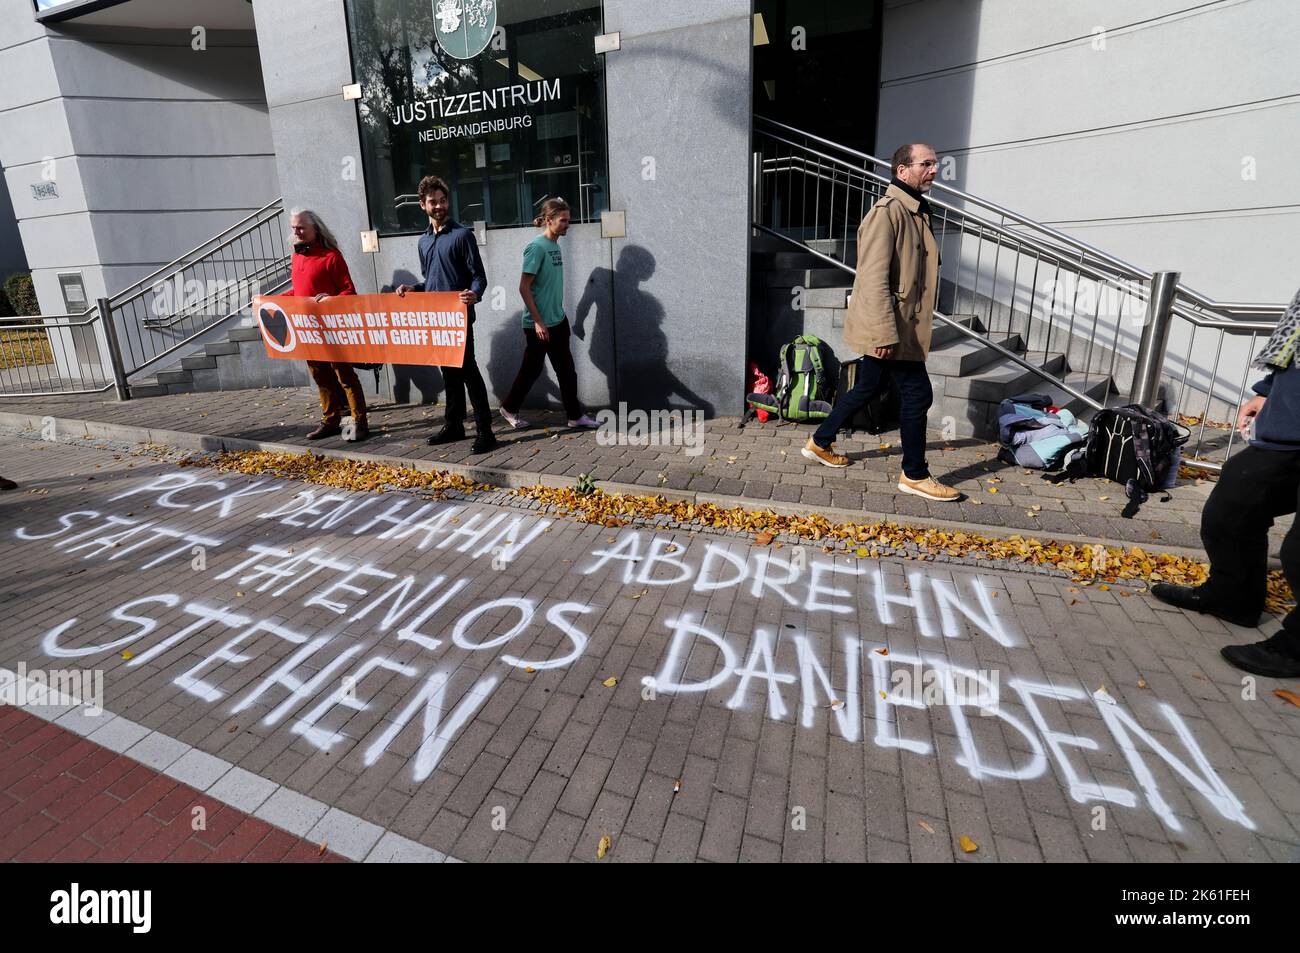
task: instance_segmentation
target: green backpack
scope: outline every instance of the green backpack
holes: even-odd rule
[[[767,410],[791,421],[804,422],[823,420],[831,413],[834,387],[825,375],[822,350],[825,346],[818,337],[802,334],[781,348],[780,355],[781,370],[775,394],[749,394],[746,401],[751,408]]]

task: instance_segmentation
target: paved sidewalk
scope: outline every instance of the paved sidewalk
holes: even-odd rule
[[[0,437],[0,461],[22,488],[1,495],[0,668],[100,671],[108,723],[80,730],[116,741],[132,759],[139,745],[185,755],[195,791],[243,804],[269,825],[268,805],[309,805],[316,820],[282,825],[308,840],[334,817],[330,847],[355,860],[396,842],[467,861],[593,860],[608,836],[607,861],[1178,861],[1292,861],[1300,858],[1300,710],[1272,692],[1297,684],[1244,679],[1218,656],[1221,645],[1259,640],[1262,634],[1175,610],[1126,585],[1074,587],[1067,578],[940,563],[813,554],[804,567],[788,552],[738,539],[633,525],[610,528],[490,503],[347,491],[170,463],[91,445]]]
[[[424,438],[442,424],[441,406],[374,404],[370,423],[377,436],[357,446],[335,439],[312,443],[304,437],[320,418],[316,392],[309,389],[264,389],[148,398],[121,403],[75,398],[0,400],[0,413],[19,413],[317,448],[327,448],[555,478],[574,478],[586,472],[596,480],[635,485],[648,493],[688,492],[707,499],[716,494],[753,505],[786,504],[809,512],[838,511],[903,522],[956,522],[995,534],[1017,532],[1042,538],[1069,537],[1119,544],[1201,551],[1198,520],[1213,483],[1185,479],[1166,497],[1154,494],[1133,519],[1121,518],[1125,500],[1122,486],[1100,479],[1053,485],[1040,474],[998,462],[996,446],[969,439],[946,440],[931,430],[929,458],[934,474],[967,494],[960,503],[934,503],[895,492],[901,448],[897,431],[875,437],[861,433],[838,446],[855,464],[839,471],[803,459],[798,452],[812,428],[799,425],[753,422],[742,428],[738,418],[720,418],[704,423],[700,454],[693,455],[683,446],[602,446],[596,433],[567,431],[560,413],[527,412],[532,428],[511,432],[496,418],[504,447],[487,455],[470,455],[468,441],[447,447],[428,447]],[[1272,533],[1275,549],[1292,522],[1289,516],[1277,522]]]
[[[347,859],[310,841],[292,835],[113,750],[14,706],[0,706],[0,862],[251,862],[342,862]]]

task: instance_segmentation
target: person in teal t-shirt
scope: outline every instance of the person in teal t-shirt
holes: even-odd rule
[[[563,255],[557,240],[567,233],[570,221],[570,207],[561,199],[548,199],[534,224],[544,230],[525,248],[520,293],[526,306],[523,321],[526,344],[521,366],[507,396],[501,406],[502,415],[513,428],[528,426],[519,416],[523,401],[541,373],[544,361],[548,357],[555,374],[570,427],[595,428],[597,424],[584,411],[577,395],[577,376],[569,346],[570,328],[563,306]]]

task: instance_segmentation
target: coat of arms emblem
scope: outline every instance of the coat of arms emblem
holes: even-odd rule
[[[436,24],[435,35],[440,46],[450,55],[458,59],[471,59],[483,51],[490,42],[496,27],[497,13],[495,0],[434,0],[434,12]]]

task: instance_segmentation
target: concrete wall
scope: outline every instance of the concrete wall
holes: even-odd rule
[[[576,226],[565,241],[567,306],[574,321],[580,304],[587,301],[586,339],[573,341],[583,399],[595,406],[623,399],[635,406],[696,406],[715,413],[739,413],[743,402],[747,293],[748,179],[751,38],[749,0],[674,1],[650,6],[639,0],[605,0],[606,30],[622,32],[622,50],[607,56],[611,208],[627,212],[627,239],[601,239],[599,226]],[[360,291],[375,291],[419,270],[414,238],[386,238],[371,262],[360,251],[360,232],[371,227],[362,180],[344,177],[349,158],[360,161],[355,105],[341,100],[340,87],[353,81],[343,5],[298,0],[255,5],[259,46],[280,178],[286,204],[312,207],[325,216],[339,239]],[[533,228],[490,230],[482,250],[491,285],[504,288],[504,307],[481,306],[475,328],[479,359],[498,401],[508,387],[522,349],[518,279],[522,248],[536,233]],[[557,392],[547,376],[533,393],[533,403],[552,400]],[[642,159],[655,156],[657,179],[642,179]],[[433,395],[442,389],[435,371],[421,375]]]
[[[1293,0],[1224,0],[1209,4],[1182,0],[1083,0],[1046,4],[1039,0],[896,0],[886,5],[878,144],[882,153],[903,140],[926,140],[955,161],[955,186],[1049,224],[1146,269],[1181,269],[1186,284],[1218,300],[1288,301],[1297,283],[1295,239],[1300,224],[1300,78],[1300,12]]]
[[[81,271],[89,298],[113,294],[275,198],[279,191],[253,33],[208,31],[206,50],[193,51],[188,30],[159,30],[62,24],[47,28],[34,23],[28,0],[0,0],[0,17],[7,25],[0,43],[0,74],[24,79],[0,88],[0,158],[43,312],[63,311],[57,273]],[[43,181],[43,174],[57,183],[59,197],[38,202],[30,187]]]

